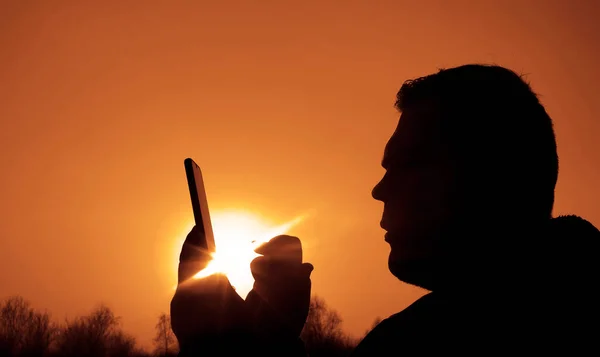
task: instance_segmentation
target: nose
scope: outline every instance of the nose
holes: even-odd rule
[[[375,200],[382,201],[383,201],[383,179],[381,179],[374,187],[372,190],[372,196]]]

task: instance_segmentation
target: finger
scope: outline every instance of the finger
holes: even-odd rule
[[[313,270],[314,270],[314,266],[310,263],[303,263],[301,267],[300,272],[303,277],[310,278],[310,276]]]
[[[250,265],[251,272],[255,280],[260,283],[264,280],[268,281],[272,283],[277,283],[278,281],[285,282],[290,279],[309,279],[311,274],[314,269],[313,265],[309,263],[295,264],[290,264],[288,261],[274,260],[266,256],[260,256],[253,260]]]
[[[204,235],[195,225],[187,236],[183,244],[179,260],[180,260],[178,270],[178,283],[180,284],[194,276],[207,265],[211,258],[210,253],[203,248]]]
[[[285,261],[291,263],[295,263],[299,264],[302,263],[302,245],[300,239],[296,237],[285,235],[276,236],[276,237],[256,248],[255,252],[269,258],[280,261]]]
[[[254,259],[250,266],[255,280],[252,291],[247,295],[246,302],[253,309],[259,309],[262,305],[266,304],[268,308],[278,315],[277,319],[282,321],[287,319],[296,320],[306,319],[306,315],[309,304],[311,288],[311,281],[310,276],[313,269],[312,264],[308,263],[293,265],[277,263],[263,256]],[[305,321],[301,323],[295,324],[301,327]]]
[[[250,265],[250,269],[255,281],[260,280],[271,275],[268,273],[274,270],[273,266],[273,262],[269,259],[263,256],[256,258],[252,260]]]

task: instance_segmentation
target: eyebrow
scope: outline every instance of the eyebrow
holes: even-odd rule
[[[392,150],[388,144],[385,150],[381,161],[381,165],[384,169],[389,170],[390,165],[395,165],[396,161],[403,162],[406,160],[412,161],[413,160],[428,160],[433,156],[437,156],[437,154],[433,153],[430,146],[425,146],[417,144],[410,145],[412,146],[396,145]]]
[[[397,137],[396,139],[394,134],[392,136],[385,146],[383,156],[381,161],[381,165],[384,169],[388,169],[391,163],[392,157],[392,152],[397,152],[400,148],[399,144],[397,141]]]
[[[390,142],[389,140],[386,144],[381,162],[381,165],[386,171],[389,165],[390,157],[389,150],[390,152]]]

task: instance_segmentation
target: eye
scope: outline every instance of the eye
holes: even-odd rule
[[[423,159],[419,157],[415,156],[408,156],[406,157],[400,158],[397,162],[396,161],[394,166],[395,166],[399,168],[412,168],[421,166],[425,163]]]
[[[409,160],[405,163],[406,167],[415,168],[417,168],[422,167],[426,165],[426,162],[423,160],[419,158],[414,158],[410,160]]]

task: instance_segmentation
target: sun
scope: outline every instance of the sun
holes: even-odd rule
[[[259,255],[253,251],[261,244],[278,235],[285,234],[291,228],[302,220],[302,216],[278,225],[266,220],[262,217],[247,211],[231,211],[219,211],[212,213],[211,218],[215,240],[216,250],[211,261],[207,267],[194,276],[194,278],[202,278],[217,273],[224,273],[241,297],[245,298],[253,286],[254,280],[250,271],[250,262]]]

